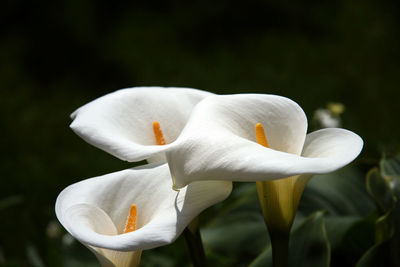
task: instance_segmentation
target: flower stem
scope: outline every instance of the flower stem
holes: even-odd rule
[[[272,249],[273,263],[273,267],[288,267],[288,261],[289,241],[290,233],[280,232],[279,230],[277,231],[276,231],[272,229],[269,230],[270,236]]]
[[[189,227],[185,228],[184,233],[185,238],[194,267],[205,267],[206,265],[206,261],[205,254],[201,238],[199,227],[198,217],[197,217],[187,226]]]
[[[304,186],[302,181],[298,182],[295,177],[287,177],[289,178],[271,181],[260,181],[256,182],[258,195],[265,222],[267,226],[270,235],[273,258],[273,267],[288,267],[288,255],[290,231],[295,217],[298,205]]]

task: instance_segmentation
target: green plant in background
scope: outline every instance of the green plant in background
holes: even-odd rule
[[[374,222],[374,243],[357,263],[358,267],[371,266],[400,266],[400,260],[399,256],[400,246],[400,209],[399,205],[400,191],[400,154],[395,157],[391,158],[384,157],[380,162],[380,168],[374,168],[367,173],[366,180],[366,185],[368,192],[373,199],[376,206],[376,218]]]
[[[354,236],[351,232],[352,227],[369,214],[373,207],[373,203],[366,192],[363,180],[363,175],[353,167],[347,167],[339,171],[324,175],[315,175],[310,181],[305,189],[294,224],[289,245],[289,266],[353,266],[360,256],[357,251],[344,250],[351,244],[346,240],[350,236]],[[216,218],[204,226],[204,240],[218,255],[232,258],[231,266],[272,266],[272,251],[269,239],[265,235],[265,228],[263,219],[257,206],[258,202],[256,186],[251,184],[244,184],[233,191],[232,196],[238,199],[221,211],[223,218]],[[228,245],[222,240],[218,240],[220,236],[230,236],[227,240]],[[236,251],[241,251],[241,256],[233,256]],[[225,264],[229,266],[225,261],[218,264]],[[233,237],[233,233],[239,233]],[[362,233],[366,236],[366,232]]]

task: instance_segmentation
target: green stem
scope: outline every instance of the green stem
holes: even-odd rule
[[[288,258],[289,244],[289,240],[290,234],[288,233],[282,232],[278,230],[271,229],[269,230],[270,236],[272,249],[273,263],[273,267],[288,267]]]
[[[260,181],[256,182],[257,187],[257,191],[265,222],[269,232],[271,241],[273,261],[273,267],[288,267],[288,255],[290,231],[297,209],[303,187],[301,183],[300,186],[296,186],[297,180],[293,177],[288,177],[288,178],[272,181]]]
[[[185,238],[194,267],[205,267],[206,265],[206,259],[204,250],[198,225],[198,219],[197,217],[187,226],[189,227],[185,228],[184,233]]]

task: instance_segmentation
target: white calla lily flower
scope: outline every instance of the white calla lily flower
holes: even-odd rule
[[[306,134],[307,128],[307,120],[305,114],[298,104],[287,98],[274,95],[245,94],[239,95],[210,96],[199,103],[193,111],[191,117],[179,138],[175,141],[176,145],[167,152],[167,156],[176,188],[181,188],[194,181],[207,180],[256,181],[273,180],[303,174],[317,174],[330,172],[340,168],[354,160],[361,151],[363,144],[362,139],[354,133],[345,129],[329,128]],[[259,123],[263,125],[269,145],[268,149],[257,143],[254,126]]]
[[[76,238],[93,251],[103,266],[137,266],[140,259],[140,251],[168,244],[176,239],[190,222],[194,218],[202,211],[208,207],[223,200],[231,193],[232,187],[231,182],[220,181],[204,182],[196,182],[179,191],[172,190],[172,181],[167,163],[159,166],[153,164],[125,170],[81,181],[68,187],[61,192],[56,201],[56,215],[63,226]],[[124,233],[132,203],[136,206],[135,213],[136,230]]]
[[[178,137],[189,117],[194,106],[204,98],[213,94],[208,92],[190,88],[156,87],[134,87],[116,91],[99,98],[77,109],[71,116],[73,121],[70,127],[87,142],[123,160],[131,162],[146,160],[153,162],[165,162],[164,151],[168,149]],[[165,141],[163,146],[157,145],[153,131],[153,122],[158,122],[162,130]]]
[[[303,190],[313,174],[327,173],[339,169],[354,160],[361,151],[363,144],[362,138],[350,131],[336,128],[325,129],[306,134],[307,128],[307,120],[305,114],[298,104],[287,98],[274,95],[244,94],[239,95],[211,96],[205,99],[196,106],[189,121],[179,137],[176,141],[176,145],[167,152],[167,159],[170,167],[175,188],[181,188],[194,181],[211,180],[242,181],[256,181],[258,193],[265,220],[272,235],[279,233],[285,236],[289,234]],[[274,246],[274,240],[286,239],[271,237]]]

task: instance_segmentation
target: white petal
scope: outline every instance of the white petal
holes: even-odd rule
[[[161,146],[156,146],[152,125],[154,121],[159,121],[167,143],[168,144],[172,143],[179,135],[185,125],[192,110],[195,105],[206,96],[212,95],[211,93],[195,89],[183,88],[141,87],[120,90],[101,97],[81,107],[72,114],[73,121],[70,127],[87,142],[104,150],[121,159],[129,161],[138,161],[162,154],[171,145]]]
[[[328,172],[338,169],[346,165],[355,159],[361,151],[363,146],[363,140],[356,134],[348,130],[337,128],[325,128],[327,129],[318,130],[307,135],[302,154],[303,157],[312,158],[318,158],[320,162],[319,164],[325,164]]]
[[[65,228],[76,238],[87,245],[121,251],[136,251],[152,248],[170,243],[175,240],[191,220],[207,207],[225,199],[231,192],[231,183],[218,181],[194,183],[178,192],[171,189],[172,185],[171,178],[167,164],[152,167],[148,165],[142,167],[122,171],[82,181],[68,187],[59,195],[56,205],[56,215]],[[131,204],[136,204],[138,212],[137,230],[126,234],[115,235],[111,227],[113,223],[117,233],[122,233]]]
[[[76,204],[67,209],[64,214],[64,224],[68,230],[69,228],[71,233],[75,237],[79,236],[81,240],[86,238],[90,238],[90,232],[100,233],[104,235],[117,235],[118,233],[112,220],[103,210],[95,206],[88,204],[83,203],[79,204]],[[140,259],[141,251],[135,251],[123,252],[94,247],[84,243],[97,257],[102,266],[137,266]],[[79,227],[75,227],[76,223],[79,223]],[[137,264],[130,264],[133,262]],[[71,227],[67,226],[71,224]]]
[[[209,179],[244,180],[252,179],[252,177],[242,177],[247,175],[247,171],[255,167],[254,162],[257,158],[255,153],[267,150],[257,144],[254,127],[258,122],[264,126],[269,145],[272,149],[287,152],[293,154],[300,154],[304,143],[307,127],[306,117],[302,109],[290,99],[273,95],[244,94],[243,95],[212,96],[205,99],[196,106],[187,125],[178,139],[175,146],[167,152],[170,165],[177,187],[185,186],[189,182],[199,179],[207,179],[207,174]],[[227,176],[223,174],[229,169]]]
[[[295,150],[290,144],[293,140],[294,148],[298,148],[304,139],[303,132],[304,128],[303,123],[297,122],[303,113],[290,105],[290,101],[281,100],[279,97],[272,101],[273,109],[269,111],[264,107],[264,116],[252,110],[251,105],[246,106],[257,119],[250,119],[241,105],[236,106],[232,105],[227,108],[223,101],[219,101],[220,96],[206,98],[193,111],[191,118],[183,132],[177,141],[177,145],[167,152],[167,158],[175,184],[175,188],[180,188],[194,181],[208,180],[257,181],[278,179],[303,174],[314,174],[331,172],[349,163],[360,153],[363,142],[359,136],[349,131],[341,129],[326,129],[318,131],[307,136],[302,156],[292,154]],[[273,149],[263,147],[255,142],[255,138],[250,136],[254,126],[259,120],[264,126],[269,143]],[[281,120],[277,119],[280,113],[286,114],[287,118]],[[215,99],[216,104],[212,105],[205,104]],[[288,103],[289,108],[285,109],[281,102]],[[250,102],[260,104],[254,99],[250,99],[246,97]],[[298,127],[300,137],[296,136],[296,127]],[[233,118],[228,118],[231,112]],[[293,129],[289,127],[293,124]],[[225,117],[221,116],[223,112]]]
[[[142,251],[131,251],[125,252],[112,250],[101,248],[97,248],[92,246],[86,245],[87,248],[93,252],[99,261],[102,267],[116,267],[114,266],[128,267],[139,266],[140,259]]]
[[[277,150],[300,155],[306,135],[307,127],[307,119],[303,111],[299,105],[293,101],[284,97],[273,95],[251,94],[239,94],[235,95],[211,96],[206,99],[197,105],[193,112],[181,139],[196,135],[200,138],[214,134],[233,135],[256,142],[254,126],[260,122],[264,127],[265,131],[270,147]]]

